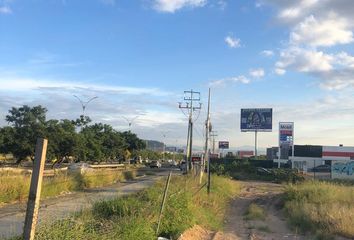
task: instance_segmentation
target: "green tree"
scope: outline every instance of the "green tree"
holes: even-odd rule
[[[65,119],[60,121],[56,120],[50,120],[46,122],[46,136],[49,142],[48,147],[48,151],[47,155],[50,160],[55,160],[55,163],[59,163],[68,158],[74,156],[77,151],[78,143],[79,140],[78,135],[75,131],[75,126],[72,121]]]
[[[45,122],[47,109],[39,105],[32,108],[26,105],[22,107],[18,108],[13,107],[9,111],[9,115],[6,116],[6,121],[13,126],[14,130],[13,135],[13,141],[8,143],[7,148],[8,152],[11,152],[17,160],[18,163],[28,157],[30,157],[33,161],[34,157],[35,146],[37,138],[44,137],[45,133]]]
[[[144,141],[138,138],[136,134],[130,132],[130,131],[126,131],[122,133],[121,132],[122,136],[123,137],[128,145],[127,149],[131,152],[135,150],[139,150],[147,148],[146,147],[146,145]]]

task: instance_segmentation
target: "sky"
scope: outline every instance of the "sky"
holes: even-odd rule
[[[273,132],[258,133],[258,144],[261,149],[278,145],[278,121],[294,121],[295,144],[339,145],[354,146],[354,2],[350,0],[136,0],[0,0],[0,126],[6,126],[5,117],[11,107],[42,105],[48,109],[47,119],[75,119],[83,112],[80,103],[74,94],[84,101],[98,97],[87,104],[86,113],[93,121],[110,124],[118,131],[130,130],[142,138],[163,141],[169,145],[185,146],[187,131],[187,118],[178,106],[183,100],[183,92],[191,89],[200,92],[202,107],[200,112],[195,112],[194,144],[197,148],[203,145],[208,89],[211,88],[211,120],[217,135],[216,140],[230,141],[230,148],[245,149],[254,145],[254,134],[240,131],[240,108],[273,108]],[[134,119],[130,129],[127,123]]]

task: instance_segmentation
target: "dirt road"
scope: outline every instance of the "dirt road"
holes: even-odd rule
[[[255,182],[251,181],[249,182],[243,182],[243,188],[240,197],[233,201],[228,215],[226,219],[226,226],[224,232],[219,232],[214,235],[213,240],[263,240],[282,239],[297,240],[308,239],[292,231],[288,227],[286,221],[281,211],[280,195],[283,191],[283,186],[278,184],[263,182]],[[266,218],[263,220],[246,220],[244,216],[246,210],[252,202],[266,211]]]
[[[82,192],[78,192],[41,201],[41,204],[39,212],[39,224],[43,222],[48,222],[67,217],[74,213],[83,209],[91,207],[94,202],[104,199],[106,200],[126,195],[137,192],[149,187],[160,178],[168,174],[168,171],[159,171],[155,173],[157,175],[140,177],[133,181],[129,181],[112,185],[108,187],[92,189]],[[0,239],[21,235],[22,233],[26,208],[26,203],[17,203],[15,204],[10,204],[0,208]]]
[[[283,239],[292,240],[298,240],[313,239],[313,236],[307,236],[297,233],[297,231],[289,228],[282,210],[281,195],[283,191],[283,186],[278,184],[264,182],[246,181],[242,183],[243,187],[240,196],[233,201],[226,219],[224,232],[219,232],[212,234],[210,240],[279,240]],[[266,216],[264,220],[246,220],[244,215],[246,210],[252,202],[265,210]],[[340,237],[335,237],[334,240],[347,240],[346,238]]]

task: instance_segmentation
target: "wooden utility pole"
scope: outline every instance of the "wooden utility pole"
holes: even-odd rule
[[[196,92],[192,90],[189,91],[184,91],[185,96],[184,97],[185,105],[182,105],[182,103],[179,103],[179,108],[182,109],[186,109],[189,111],[188,122],[188,129],[187,144],[186,165],[187,172],[192,169],[192,162],[193,136],[193,112],[196,110],[200,110],[201,108],[201,103],[199,103],[199,106],[195,107],[192,102],[199,102],[200,100],[200,92]]]
[[[202,160],[200,172],[200,179],[199,183],[201,184],[205,167],[205,164],[208,163],[208,170],[209,168],[209,135],[211,130],[210,127],[210,106],[211,94],[210,89],[209,87],[208,98],[208,104],[207,115],[207,119],[205,123],[205,138],[204,155],[204,159]]]
[[[47,146],[47,139],[37,139],[34,164],[31,179],[30,188],[27,206],[23,236],[24,240],[33,240],[35,235],[35,230],[38,219],[38,212],[40,204],[40,198],[42,183],[45,162],[46,158]]]

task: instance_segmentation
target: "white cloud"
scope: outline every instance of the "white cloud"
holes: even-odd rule
[[[349,68],[354,68],[354,57],[345,52],[341,52],[337,54],[336,53],[335,59],[336,57],[336,64]]]
[[[160,96],[168,94],[156,88],[138,88],[122,86],[114,86],[98,84],[83,83],[77,82],[58,81],[42,80],[27,78],[8,77],[0,78],[1,91],[18,91],[39,90],[44,89],[49,90],[53,90],[80,91],[84,90],[94,92],[108,92],[112,93],[133,95],[146,94]]]
[[[260,68],[256,69],[252,69],[249,71],[249,75],[254,78],[259,78],[264,77],[265,73],[264,69],[263,68]]]
[[[209,86],[212,87],[221,87],[225,86],[230,83],[236,83],[249,84],[251,82],[249,78],[248,78],[243,75],[238,75],[240,76],[225,78],[216,80],[209,82]]]
[[[282,76],[286,71],[291,70],[305,73],[317,80],[320,87],[331,90],[337,90],[347,88],[354,88],[354,56],[346,52],[335,52],[337,46],[346,44],[351,47],[354,41],[354,1],[350,0],[333,1],[331,0],[303,0],[295,1],[273,0],[259,0],[263,4],[270,4],[274,6],[278,9],[277,19],[279,23],[287,25],[290,33],[288,42],[280,53],[280,57],[275,65],[275,73]]]
[[[274,52],[271,50],[263,50],[260,54],[267,57],[270,57],[274,55]]]
[[[275,70],[274,70],[277,75],[284,75],[286,72],[287,71],[281,68],[275,68]]]
[[[314,47],[323,46],[332,46],[338,44],[347,44],[353,42],[353,32],[349,29],[349,24],[346,19],[335,16],[322,20],[317,20],[312,14],[303,21],[296,25],[294,29],[290,35],[290,42],[293,44],[306,44]]]
[[[154,3],[154,8],[158,11],[163,12],[174,13],[174,12],[183,8],[189,7],[192,8],[198,7],[202,7],[206,4],[207,0],[155,0]]]
[[[289,68],[296,71],[303,72],[317,72],[328,71],[333,69],[332,63],[334,59],[332,55],[328,55],[321,51],[309,50],[297,47],[291,47],[280,52],[280,60],[276,64],[276,68],[283,69]]]
[[[251,82],[248,78],[243,75],[240,75],[240,76],[229,78],[234,82],[239,82],[245,84],[247,84]]]
[[[11,14],[12,12],[11,8],[7,6],[3,6],[1,7],[0,8],[0,14]]]
[[[235,38],[230,36],[226,36],[228,37],[224,37],[226,38],[224,39],[227,44],[230,48],[237,48],[241,46],[240,44],[240,40],[239,38]]]

